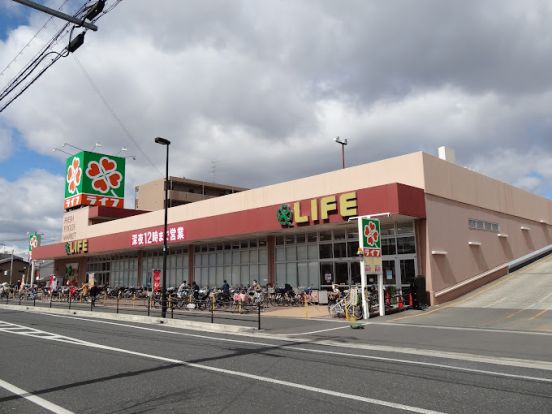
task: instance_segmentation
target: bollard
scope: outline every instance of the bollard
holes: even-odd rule
[[[36,305],[36,298],[37,294],[35,293],[33,296],[33,307],[37,306]]]
[[[52,294],[50,294],[50,298],[49,307],[52,308]]]
[[[69,305],[69,309],[71,309],[72,297],[71,293],[70,295],[69,293],[69,297],[68,301]]]
[[[344,298],[345,312],[345,320],[349,321],[348,309],[348,305],[346,300]]]
[[[174,319],[174,305],[172,296],[173,295],[169,296],[169,304],[171,312],[171,319]]]
[[[119,305],[120,295],[120,291],[117,295],[116,302],[116,312],[118,315],[119,311]]]
[[[147,304],[147,315],[149,318],[150,314],[151,298],[152,297],[148,297]]]
[[[90,310],[92,313],[93,309],[93,300],[91,296],[89,296],[90,302]]]
[[[259,303],[257,304],[258,308],[258,330],[261,330],[261,304]]]
[[[304,298],[305,314],[305,319],[308,319],[309,318],[308,311],[308,305],[307,296],[305,293]]]
[[[211,307],[211,323],[214,323],[214,306],[215,308],[214,296],[212,296],[211,304],[210,309]]]

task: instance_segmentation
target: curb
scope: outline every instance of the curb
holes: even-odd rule
[[[27,312],[46,313],[64,315],[77,316],[100,319],[113,320],[129,322],[136,322],[155,325],[160,325],[184,329],[207,331],[217,333],[244,333],[253,334],[257,332],[256,327],[247,327],[235,325],[226,325],[193,321],[168,319],[138,315],[118,314],[102,312],[94,312],[78,310],[60,309],[40,308],[24,305],[12,305],[0,304],[0,309],[6,309]]]

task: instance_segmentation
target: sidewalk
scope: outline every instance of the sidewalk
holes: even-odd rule
[[[303,306],[281,307],[272,307],[264,310],[263,316],[268,317],[300,318],[308,319],[312,318],[321,319],[330,319],[327,305],[311,305],[307,307]]]

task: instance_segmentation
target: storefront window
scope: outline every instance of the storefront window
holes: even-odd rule
[[[332,239],[332,235],[331,231],[327,231],[325,232],[320,232],[320,241],[331,241]]]
[[[414,233],[413,221],[410,221],[408,222],[397,223],[397,235],[406,234],[410,234]]]
[[[381,241],[382,255],[392,255],[396,254],[395,238],[390,238],[392,239],[382,239]]]
[[[336,258],[340,258],[347,257],[347,247],[346,243],[335,243],[333,246],[334,257]]]
[[[359,245],[358,241],[354,241],[352,242],[348,242],[347,245],[348,253],[348,257],[357,257],[357,253]]]
[[[320,259],[328,259],[333,258],[332,249],[332,244],[323,244],[319,245],[319,255]]]
[[[415,245],[415,240],[413,236],[409,237],[403,237],[397,238],[397,250],[398,254],[405,254],[414,253],[416,252]]]

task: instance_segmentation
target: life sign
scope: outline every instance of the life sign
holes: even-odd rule
[[[362,229],[363,245],[364,249],[381,249],[380,225],[380,221],[378,219],[374,219],[362,218]],[[371,256],[375,256],[375,254],[371,254]]]
[[[66,161],[65,194],[64,208],[67,210],[81,205],[100,206],[124,208],[124,194],[125,158],[109,155],[85,151],[83,151],[69,157]]]
[[[67,255],[71,255],[88,253],[88,240],[84,239],[82,240],[78,240],[67,242],[65,244],[65,250]]]
[[[279,222],[282,226],[293,226],[293,224],[300,224],[322,222],[329,219],[330,215],[338,214],[343,218],[354,216],[357,214],[357,203],[356,192],[350,192],[337,195],[332,195],[319,198],[314,198],[307,201],[310,208],[303,208],[302,205],[305,202],[298,201],[294,202],[291,207],[287,204],[283,204],[278,210],[276,215]]]

